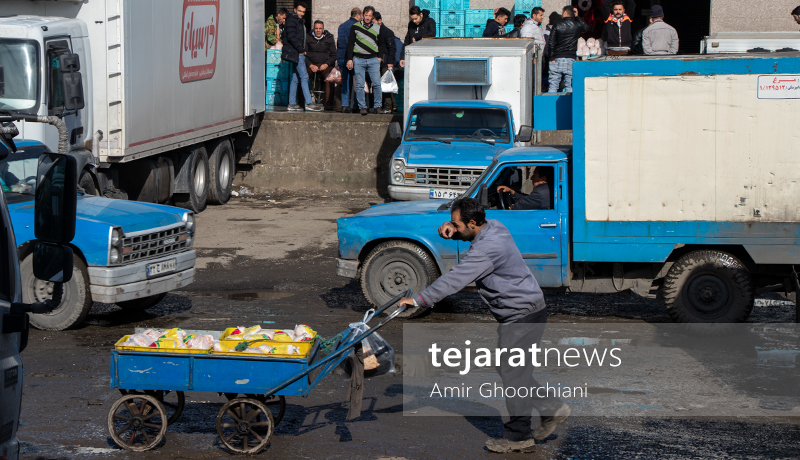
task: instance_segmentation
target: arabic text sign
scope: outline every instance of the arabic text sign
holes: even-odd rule
[[[762,75],[758,77],[758,99],[800,99],[800,75]]]

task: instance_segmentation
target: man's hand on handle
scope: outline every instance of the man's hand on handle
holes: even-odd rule
[[[408,309],[414,307],[414,302],[412,298],[404,297],[398,301],[398,307],[403,306],[404,306]]]

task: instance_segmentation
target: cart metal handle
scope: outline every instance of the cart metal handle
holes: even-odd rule
[[[363,333],[352,339],[332,353],[327,356],[283,383],[263,393],[264,397],[272,395],[294,383],[320,367],[339,357],[346,352],[348,352],[358,343],[362,340],[367,337],[406,310],[406,306],[398,306],[397,309],[377,324],[373,326]],[[375,316],[381,313],[389,307],[395,304],[403,297],[409,297],[413,294],[412,290],[407,290],[396,296],[376,311]],[[324,378],[326,374],[316,377],[319,379]]]

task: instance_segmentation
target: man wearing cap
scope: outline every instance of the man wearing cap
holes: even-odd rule
[[[679,45],[679,40],[678,35],[675,29],[664,22],[664,12],[661,6],[657,5],[650,8],[652,24],[644,31],[643,38],[643,48],[646,55],[673,55],[678,53]]]

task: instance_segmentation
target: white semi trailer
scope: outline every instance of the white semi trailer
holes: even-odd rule
[[[158,203],[170,202],[200,212],[210,203],[223,204],[229,200],[236,165],[251,160],[251,141],[265,111],[264,1],[260,0],[152,0],[10,1],[0,4],[0,72],[0,114],[5,110],[63,117],[70,132],[70,152],[79,162],[79,186],[88,192]],[[67,53],[78,54],[86,104],[81,110],[65,110],[58,56]],[[18,123],[21,138],[39,140],[57,150],[57,131],[49,125]]]

